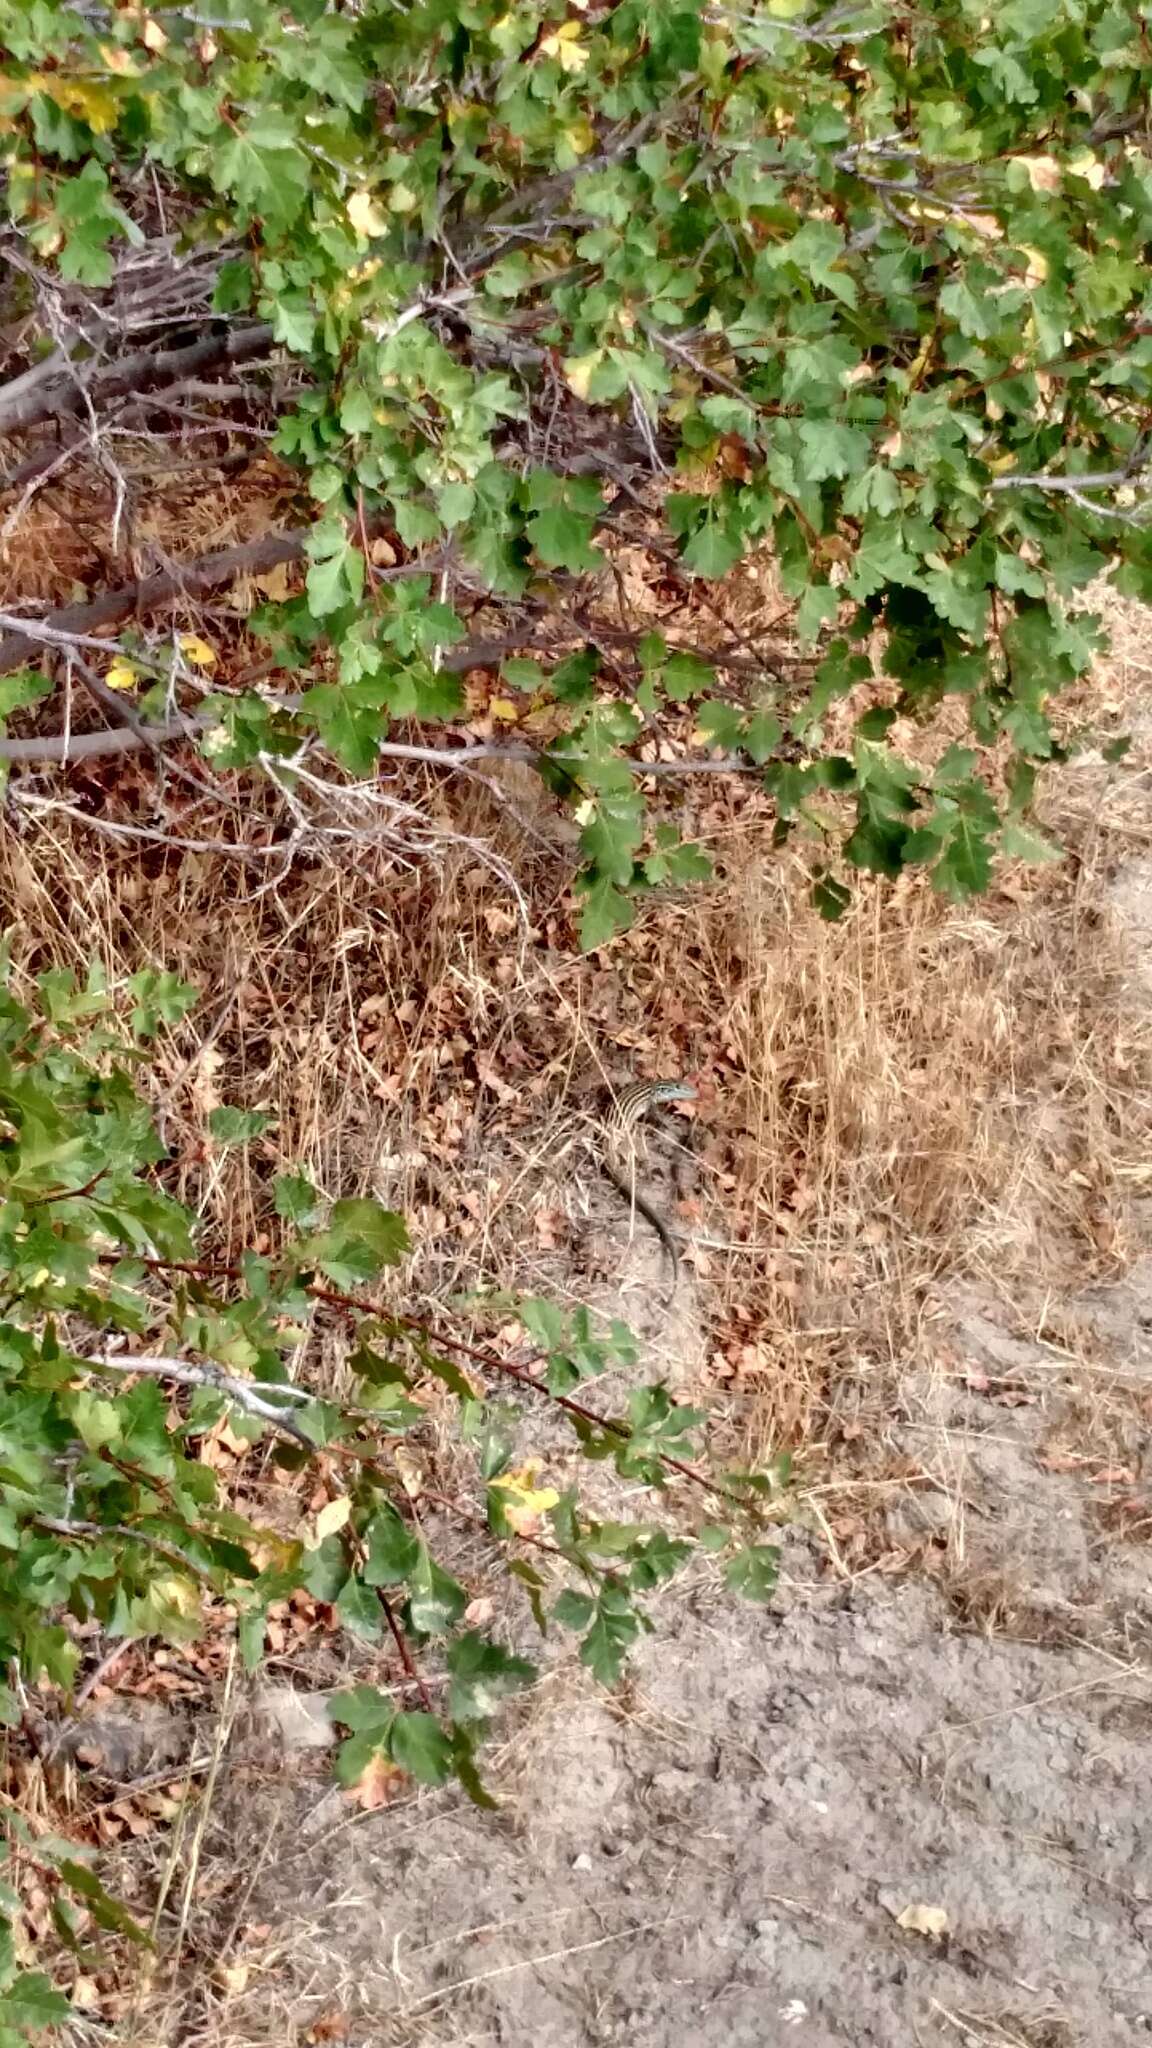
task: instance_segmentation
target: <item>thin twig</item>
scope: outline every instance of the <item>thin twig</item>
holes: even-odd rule
[[[407,1677],[418,1693],[425,1710],[430,1714],[435,1712],[433,1701],[412,1655],[410,1647],[390,1602],[383,1588],[377,1587],[376,1592]]]
[[[65,1537],[88,1536],[103,1538],[114,1537],[131,1540],[155,1552],[166,1560],[186,1569],[203,1578],[209,1577],[205,1569],[177,1547],[131,1525],[119,1524],[104,1524],[87,1520],[71,1520],[45,1515],[32,1517],[33,1525],[47,1532]]]
[[[318,1447],[283,1410],[258,1390],[258,1385],[292,1403],[308,1403],[314,1398],[308,1391],[284,1382],[256,1383],[240,1379],[211,1364],[194,1364],[184,1360],[152,1356],[116,1356],[105,1354],[99,1357],[79,1360],[78,1365],[93,1371],[109,1371],[172,1380],[175,1384],[193,1387],[204,1387],[225,1395],[252,1416],[271,1423],[313,1452]]]

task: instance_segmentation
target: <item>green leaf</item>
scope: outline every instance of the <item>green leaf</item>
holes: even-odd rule
[[[396,1713],[389,1734],[389,1750],[394,1762],[419,1781],[433,1786],[445,1783],[455,1772],[455,1754],[453,1742],[435,1718],[427,1712]]]
[[[367,1585],[374,1587],[406,1581],[421,1562],[421,1547],[418,1539],[391,1503],[383,1503],[372,1516],[364,1531],[364,1541],[367,1553],[362,1574]]]
[[[635,907],[629,897],[621,893],[608,878],[600,877],[586,889],[586,899],[580,927],[580,943],[582,951],[591,952],[606,944],[619,932],[629,929],[635,918]]]
[[[236,1107],[221,1106],[209,1111],[208,1126],[210,1135],[218,1143],[225,1146],[244,1144],[267,1129],[276,1120],[270,1113],[244,1110]]]
[[[591,544],[595,520],[563,504],[556,504],[529,517],[526,529],[528,539],[539,559],[548,566],[567,569],[574,574],[595,571],[603,565],[604,556]]]
[[[52,693],[54,686],[51,680],[40,671],[27,668],[22,668],[0,677],[0,718],[6,718],[15,710],[40,700]]]
[[[271,310],[273,332],[276,339],[295,353],[305,355],[311,353],[316,336],[317,316],[310,300],[304,293],[289,293],[278,297],[273,303]]]
[[[730,1590],[749,1600],[762,1603],[768,1601],[775,1591],[778,1579],[780,1552],[775,1546],[764,1544],[753,1544],[738,1551],[728,1564],[725,1571],[725,1581]]]
[[[742,747],[745,738],[746,722],[742,708],[735,704],[713,699],[700,706],[697,715],[697,724],[705,735],[709,745],[732,751]]]
[[[306,1227],[314,1221],[321,1205],[321,1197],[309,1181],[302,1175],[277,1175],[274,1185],[274,1202],[277,1215],[296,1226]]]
[[[580,1649],[580,1658],[600,1683],[609,1686],[616,1684],[621,1676],[625,1659],[640,1632],[642,1624],[638,1611],[625,1589],[608,1581],[603,1584],[597,1597],[593,1619]]]
[[[599,875],[606,877],[618,887],[626,888],[633,879],[636,852],[643,838],[643,817],[641,799],[630,789],[617,796],[605,795],[581,831],[581,844],[587,858]]]
[[[475,1631],[468,1631],[454,1642],[448,1654],[448,1667],[452,1675],[447,1708],[454,1721],[464,1723],[489,1719],[506,1695],[535,1682],[538,1675],[536,1667],[526,1660],[511,1654]]]
[[[761,765],[769,759],[779,745],[782,737],[781,723],[774,709],[762,705],[750,718],[745,729],[742,746],[756,764]]]
[[[348,1578],[335,1601],[335,1611],[344,1625],[353,1634],[370,1643],[380,1640],[385,1630],[379,1598],[365,1581],[367,1574],[362,1577],[354,1575]]]
[[[446,1633],[459,1621],[468,1603],[468,1597],[463,1587],[434,1561],[425,1546],[421,1543],[417,1560],[407,1576],[409,1588],[408,1613],[413,1629],[424,1637]]]
[[[352,1736],[340,1746],[336,1758],[336,1774],[340,1783],[348,1789],[355,1786],[375,1759],[386,1751],[391,1722],[395,1712],[392,1707],[387,1722]]]
[[[454,1731],[454,1768],[456,1776],[470,1801],[481,1810],[498,1811],[498,1802],[487,1791],[483,1785],[476,1768],[474,1747],[467,1729],[458,1727]]]
[[[543,670],[537,661],[529,659],[511,659],[501,663],[501,679],[516,689],[534,693],[541,689],[544,679]]]
[[[682,550],[681,561],[691,574],[712,580],[719,580],[725,577],[741,558],[743,551],[742,541],[738,534],[716,520],[708,519],[692,535]]]
[[[38,2032],[48,2027],[58,2025],[72,2017],[71,2003],[51,1984],[50,1980],[43,1972],[19,1972],[0,1992],[0,2011],[5,2022],[22,2031]]]
[[[593,1599],[572,1589],[567,1589],[559,1597],[553,1606],[553,1618],[564,1627],[582,1631],[587,1626],[595,1610]]]
[[[1065,857],[1063,851],[1034,827],[1027,826],[1018,820],[1010,819],[1004,823],[1000,838],[1000,851],[1007,858],[1019,859],[1032,864],[1058,864]]]
[[[312,1260],[337,1287],[346,1288],[373,1280],[382,1268],[398,1264],[411,1247],[404,1217],[367,1198],[347,1198],[334,1204],[326,1230],[301,1239],[298,1249],[299,1257]]]
[[[850,906],[852,899],[851,890],[834,877],[826,874],[816,879],[813,885],[813,901],[821,917],[828,922],[837,922]]]
[[[797,636],[802,644],[810,644],[816,640],[823,625],[833,622],[837,618],[840,600],[837,591],[829,585],[812,583],[805,591],[797,612],[795,624]]]
[[[129,978],[128,986],[137,1003],[131,1014],[132,1029],[138,1038],[154,1037],[162,1024],[174,1026],[193,1008],[199,997],[196,986],[183,982],[174,972],[149,970],[139,971]]]
[[[331,1719],[355,1733],[382,1734],[390,1727],[395,1714],[394,1705],[388,1697],[372,1685],[365,1683],[333,1695],[328,1702],[328,1712]]]
[[[804,475],[811,481],[816,482],[852,476],[866,466],[870,450],[869,438],[865,433],[842,422],[829,419],[815,419],[802,421],[799,431],[803,452]]]
[[[62,1881],[72,1893],[83,1899],[94,1919],[105,1929],[122,1934],[142,1946],[152,1946],[151,1937],[121,1902],[109,1894],[94,1872],[74,1858],[64,1858],[57,1863],[57,1871]]]
[[[663,680],[668,695],[676,702],[684,702],[715,686],[716,676],[714,668],[692,653],[679,651],[670,656],[664,665]]]

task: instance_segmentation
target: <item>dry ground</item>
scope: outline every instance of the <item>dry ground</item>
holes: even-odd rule
[[[619,1699],[595,1699],[571,1670],[555,1667],[513,1720],[489,1773],[504,1803],[494,1818],[431,1794],[364,1816],[325,1790],[326,1758],[292,1748],[287,1768],[224,1752],[202,1796],[149,1830],[120,1873],[145,1901],[166,1870],[165,1950],[152,1982],[120,2005],[98,1984],[85,2040],[133,2044],[381,2043],[559,2048],[955,2043],[957,2048],[1089,2048],[1152,2031],[1152,1861],[1138,1831],[1151,1728],[1148,1425],[1151,1415],[1152,728],[1138,722],[1152,664],[1142,618],[1117,611],[1117,653],[1078,707],[1087,718],[1135,720],[1137,747],[1117,769],[1085,756],[1050,795],[1050,822],[1071,849],[1062,866],[1003,874],[986,902],[949,909],[916,880],[861,893],[841,927],[814,916],[799,855],[770,850],[767,818],[734,789],[691,798],[721,861],[715,885],[651,905],[634,931],[589,962],[573,952],[568,844],[532,784],[402,786],[427,822],[416,858],[401,835],[274,875],[95,831],[67,811],[44,811],[0,843],[0,893],[22,971],[99,954],[117,976],[146,963],[176,968],[204,989],[202,1012],[165,1046],[156,1087],[177,1188],[231,1247],[268,1233],[271,1175],[291,1163],[334,1196],[374,1189],[409,1214],[417,1247],[404,1295],[463,1315],[476,1284],[521,1287],[623,1313],[645,1337],[648,1364],[711,1403],[733,1448],[797,1457],[782,1589],[770,1613],[730,1610],[703,1577],[674,1605]],[[671,1319],[657,1304],[658,1261],[610,1192],[550,1165],[552,1119],[592,1083],[691,1072],[701,1092],[690,1146],[652,1159],[685,1239],[685,1278]],[[212,1152],[206,1114],[220,1101],[273,1110],[270,1134],[244,1154]],[[287,1622],[277,1673],[302,1691],[333,1678],[339,1654]],[[196,1737],[211,1757],[220,1698],[186,1680]],[[308,1369],[338,1380],[339,1352],[319,1345]],[[130,805],[140,766],[118,769],[117,799]]]

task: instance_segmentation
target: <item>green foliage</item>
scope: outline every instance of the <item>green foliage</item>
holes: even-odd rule
[[[364,553],[365,521],[381,523],[435,567],[443,546],[498,599],[519,599],[543,571],[582,598],[637,483],[665,474],[664,544],[688,579],[721,580],[755,547],[773,548],[810,662],[738,677],[724,691],[698,656],[638,649],[607,666],[597,648],[505,673],[556,716],[540,773],[578,808],[585,853],[583,943],[603,945],[647,889],[700,871],[657,840],[636,775],[635,744],[671,704],[692,706],[705,745],[741,755],[776,798],[782,830],[820,839],[821,909],[841,905],[846,865],[886,875],[919,861],[950,896],[984,887],[996,853],[1027,850],[1010,800],[1017,765],[1053,757],[1046,705],[1091,659],[1092,628],[1066,619],[1063,599],[1112,563],[1123,591],[1152,593],[1152,528],[1138,504],[1152,414],[1152,167],[1142,115],[1152,84],[1148,39],[1116,0],[936,0],[899,20],[870,2],[829,14],[807,0],[672,11],[645,0],[570,12],[530,0],[470,0],[462,7],[246,0],[211,17],[0,0],[8,211],[41,259],[89,290],[106,285],[141,232],[139,196],[153,174],[182,200],[198,243],[219,246],[217,309],[269,320],[300,376],[276,440],[316,505],[304,599],[265,612],[277,648],[324,671],[290,709],[255,698],[219,698],[211,758],[239,767],[316,732],[351,774],[368,774],[393,720],[457,717],[459,689],[434,656],[464,630],[425,580],[376,580]],[[934,774],[885,753],[877,720],[927,720],[946,695],[965,700],[974,744]],[[862,688],[860,747],[823,758],[822,709]],[[593,474],[573,474],[562,453],[573,420],[593,447]],[[34,687],[8,684],[0,717]]]
[[[69,972],[44,972],[33,1009],[0,986],[0,1555],[0,1722],[19,1729],[29,1689],[52,1688],[66,1710],[79,1667],[78,1627],[96,1625],[103,1638],[197,1640],[207,1598],[232,1604],[245,1663],[260,1663],[269,1605],[306,1589],[358,1640],[400,1654],[399,1687],[355,1686],[335,1706],[347,1731],[337,1769],[349,1785],[380,1760],[432,1785],[456,1776],[470,1797],[487,1803],[474,1753],[494,1712],[536,1676],[532,1663],[468,1621],[470,1590],[434,1553],[398,1474],[395,1450],[409,1432],[427,1429],[430,1398],[453,1403],[492,1539],[492,1559],[543,1630],[551,1620],[580,1631],[582,1659],[610,1684],[646,1621],[643,1599],[698,1554],[697,1523],[684,1511],[682,1532],[585,1518],[576,1495],[536,1484],[536,1466],[512,1467],[512,1439],[525,1403],[556,1402],[582,1453],[656,1489],[691,1482],[701,1503],[727,1502],[726,1522],[708,1521],[705,1548],[733,1548],[749,1515],[742,1484],[710,1469],[699,1414],[677,1406],[660,1386],[635,1391],[626,1418],[597,1415],[570,1391],[611,1365],[635,1364],[635,1343],[623,1325],[600,1334],[585,1310],[566,1315],[544,1300],[520,1304],[520,1320],[540,1351],[533,1366],[507,1363],[495,1345],[464,1346],[468,1370],[455,1362],[456,1340],[357,1292],[400,1263],[409,1244],[403,1218],[366,1199],[327,1201],[299,1175],[280,1175],[273,1194],[283,1230],[275,1251],[227,1270],[198,1260],[195,1218],[162,1190],[163,1151],[133,1077],[163,1021],[184,1014],[191,991],[161,972],[134,978],[129,1034],[99,971],[81,987]],[[319,1447],[347,1487],[293,1537],[274,1538],[223,1499],[199,1441],[225,1416],[239,1437],[271,1437],[288,1466],[304,1465]],[[11,1851],[101,1927],[135,1940],[145,1937],[70,1843],[58,1850],[23,1829]],[[337,1315],[349,1330],[360,1399],[345,1412],[289,1376],[317,1317]],[[0,1953],[0,2025],[12,2038],[67,2016],[58,1992],[16,1960]],[[265,1128],[264,1114],[227,1108],[212,1113],[216,1143],[242,1142]],[[464,1498],[459,1507],[473,1545],[477,1509]],[[424,1666],[442,1678],[435,1712]],[[498,1396],[512,1387],[521,1407],[513,1413]]]

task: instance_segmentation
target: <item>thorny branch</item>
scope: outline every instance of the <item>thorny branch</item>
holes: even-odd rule
[[[342,1313],[380,1321],[392,1334],[410,1341],[415,1339],[466,1358],[482,1368],[503,1373],[567,1413],[625,1443],[634,1435],[628,1424],[602,1414],[568,1395],[553,1391],[531,1368],[546,1364],[546,1353],[535,1353],[521,1364],[504,1358],[492,1346],[480,1346],[443,1334],[420,1318],[313,1281],[306,1284],[306,1292],[315,1300],[337,1309]],[[254,1414],[262,1413],[253,1403],[251,1381],[236,1380],[212,1367],[159,1358],[136,1359],[125,1357],[86,1361],[94,1369],[104,1364],[117,1371],[144,1371],[190,1385],[209,1385],[229,1394]],[[225,1261],[148,1258],[140,1263],[157,1272],[177,1272],[212,1281],[242,1279],[240,1268]],[[659,1449],[653,1453],[661,1464],[715,1497],[729,1500],[730,1494],[696,1467]],[[265,1389],[302,1402],[315,1398],[304,1390],[283,1381]],[[315,1445],[276,1411],[266,1417],[300,1437],[314,1451]],[[101,1263],[115,1263],[117,1254],[100,1254]],[[324,1447],[336,1454],[339,1444]]]

